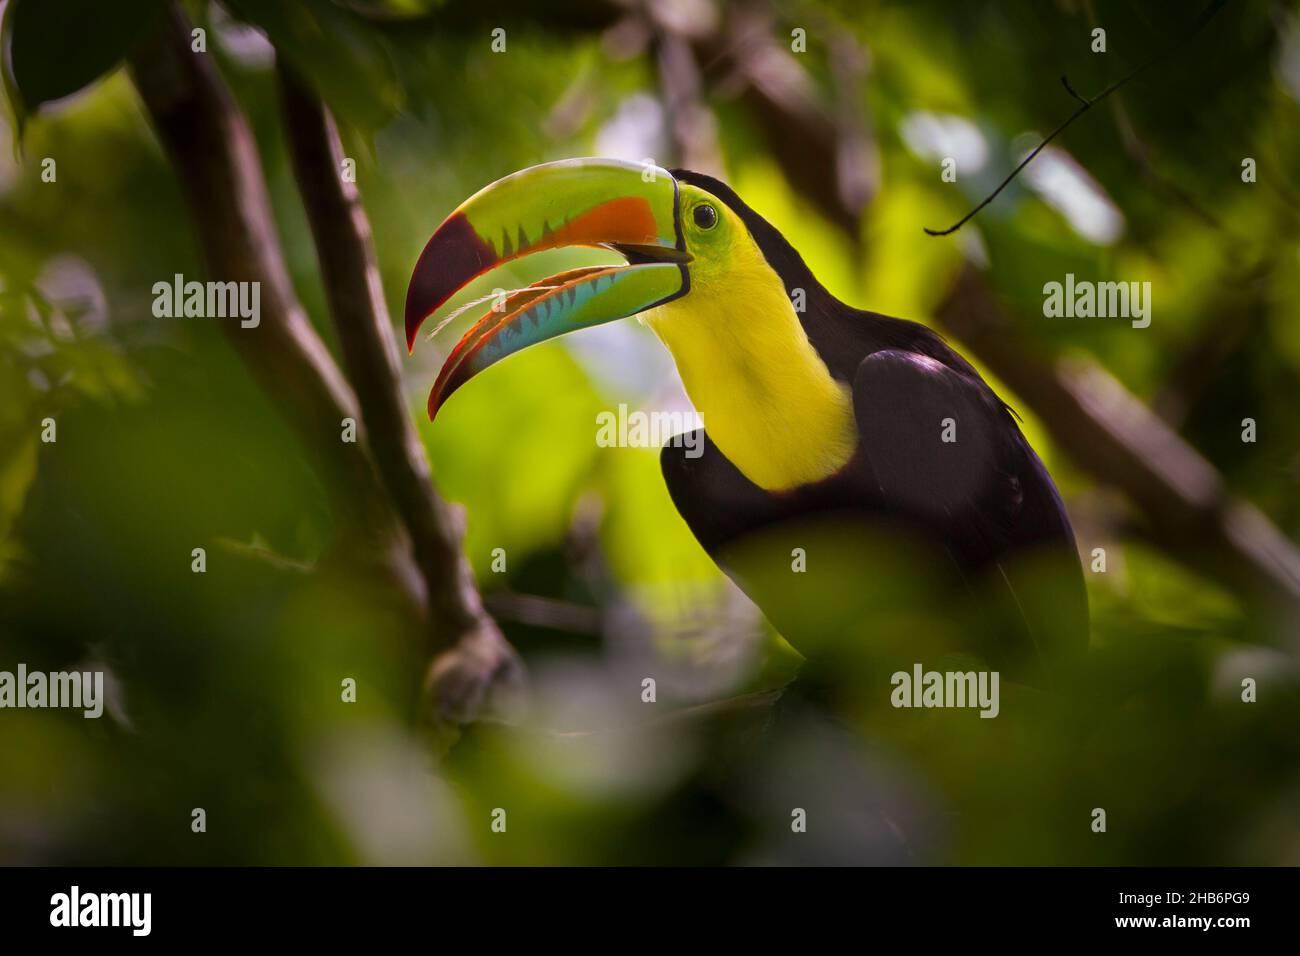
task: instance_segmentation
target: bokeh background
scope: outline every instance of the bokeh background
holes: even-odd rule
[[[596,446],[599,411],[689,409],[670,359],[648,330],[628,320],[535,348],[483,374],[429,425],[422,404],[440,363],[471,314],[401,359],[405,398],[442,496],[465,507],[465,546],[488,607],[528,665],[533,704],[523,717],[471,726],[446,754],[421,731],[413,700],[429,651],[382,577],[359,552],[340,554],[340,513],[283,408],[270,401],[216,320],[154,318],[153,283],[204,276],[194,218],[122,57],[140,55],[161,3],[70,4],[56,42],[17,33],[8,0],[5,62],[47,63],[52,102],[11,106],[0,132],[0,669],[104,666],[111,676],[111,712],[93,722],[76,712],[0,711],[0,861],[8,863],[499,864],[669,863],[1300,864],[1299,426],[1300,372],[1300,13],[1292,2],[1228,2],[1191,38],[1199,5],[1060,0],[1036,4],[904,2],[314,0],[183,4],[253,132],[292,284],[320,338],[338,355],[312,239],[287,151],[274,62],[289,63],[335,114],[370,222],[387,304],[399,314],[412,264],[434,227],[466,196],[507,172],[552,159],[596,154],[717,173],[788,236],[830,291],[852,304],[939,327],[1011,403],[1061,488],[1090,569],[1093,653],[1064,693],[1004,689],[1001,716],[892,710],[883,691],[834,716],[778,706],[801,661],[698,547],[666,496],[655,450]],[[1043,317],[1042,286],[1071,272],[1081,279],[1151,282],[1152,323]],[[1167,49],[1147,70],[1087,112],[975,219],[950,237],[924,234],[957,221],[1078,105],[1059,78],[1088,98]],[[530,282],[590,253],[539,256],[476,284],[450,304]],[[886,616],[858,622],[865,653],[879,628],[928,629]],[[808,810],[808,833],[791,834],[791,809]],[[190,572],[194,547],[207,549],[207,573]],[[658,702],[641,702],[644,676],[656,677]],[[207,810],[207,833],[190,831],[194,807]],[[57,443],[40,441],[44,418],[57,419]],[[1258,702],[1241,702],[1244,677],[1258,682]],[[358,682],[357,702],[340,701],[344,677]],[[1107,809],[1107,833],[1091,831],[1095,807]],[[491,831],[493,809],[507,810],[507,833]]]

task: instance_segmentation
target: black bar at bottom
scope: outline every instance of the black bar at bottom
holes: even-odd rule
[[[606,940],[612,944],[630,933],[644,938],[737,939],[779,931],[851,932],[858,939],[922,932],[927,941],[946,938],[1043,940],[1043,931],[1092,938],[1181,939],[1197,935],[1228,943],[1259,932],[1272,936],[1293,927],[1300,873],[1295,869],[604,869],[222,869],[10,868],[0,870],[0,931],[7,942],[34,936],[94,943],[112,938],[214,943],[252,940],[336,943],[409,934],[437,945],[466,945],[465,933],[495,942],[514,932],[545,945],[574,941],[612,919],[626,928]]]

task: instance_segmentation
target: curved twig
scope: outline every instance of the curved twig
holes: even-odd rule
[[[1185,35],[1163,49],[1119,79],[1113,82],[1092,98],[1085,98],[1074,89],[1065,75],[1061,77],[1062,84],[1072,97],[1079,101],[1080,106],[1041,141],[989,195],[958,221],[947,229],[939,230],[923,227],[924,232],[931,236],[944,236],[954,233],[992,202],[1019,174],[1034,159],[1059,135],[1091,108],[1191,40],[1229,0],[1212,0]]]

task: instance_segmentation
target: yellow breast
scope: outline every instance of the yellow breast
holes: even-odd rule
[[[834,379],[808,339],[781,282],[747,235],[748,247],[731,251],[726,275],[695,282],[687,295],[645,314],[646,321],[671,351],[688,395],[703,419],[705,430],[724,455],[749,479],[766,490],[779,491],[824,479],[842,467],[855,451],[857,435],[849,388]]]

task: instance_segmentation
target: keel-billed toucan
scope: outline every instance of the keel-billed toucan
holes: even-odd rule
[[[627,263],[574,269],[535,283],[484,314],[451,351],[428,397],[429,417],[470,377],[515,351],[565,333],[640,313],[670,351],[705,428],[701,456],[670,444],[660,458],[672,501],[701,544],[763,606],[782,603],[778,629],[801,651],[799,630],[818,616],[812,595],[805,607],[767,600],[780,583],[757,584],[728,563],[728,554],[753,538],[799,544],[804,527],[885,528],[926,544],[958,588],[989,588],[975,651],[1012,672],[1047,681],[1086,643],[1087,606],[1071,526],[1054,484],[1009,410],[969,363],[923,325],[845,306],[825,290],[784,237],[721,182],[703,174],[599,158],[539,164],[483,188],[451,214],[430,238],[412,274],[404,313],[409,348],[425,319],[472,279],[509,260],[559,246],[599,246],[618,251]],[[810,574],[827,561],[850,588],[857,552],[849,545],[807,556]],[[791,574],[790,549],[760,559]]]

